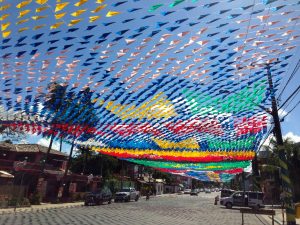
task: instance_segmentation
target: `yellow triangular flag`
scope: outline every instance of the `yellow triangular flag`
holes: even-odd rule
[[[46,24],[43,24],[41,25],[36,26],[32,29],[35,30],[36,30],[46,26]]]
[[[30,20],[28,19],[22,19],[24,20],[20,20],[16,22],[17,25],[22,24]]]
[[[79,19],[75,20],[71,20],[69,24],[68,25],[68,26],[72,26],[80,22],[82,19]]]
[[[98,6],[98,7],[90,12],[95,13],[103,9],[108,5],[106,4],[104,5]]]
[[[21,18],[30,12],[32,10],[25,10],[20,12],[19,13],[18,19],[19,18]]]
[[[48,2],[48,0],[36,0],[36,3],[42,5]]]
[[[77,5],[77,7],[82,5],[88,1],[89,0],[80,0],[80,1],[74,4],[76,7]]]
[[[3,11],[7,9],[12,5],[8,4],[0,7],[0,11]]]
[[[68,2],[63,2],[65,3],[60,3],[56,4],[55,12],[61,11],[63,9],[70,3]]]
[[[109,11],[106,15],[106,17],[110,17],[120,14],[120,12],[113,11]]]
[[[37,20],[49,17],[47,16],[32,16],[33,21],[34,20]]]
[[[64,22],[60,22],[56,23],[51,26],[50,25],[50,29],[56,29],[60,27]]]
[[[93,22],[99,19],[101,16],[92,16],[88,18],[90,19],[89,22]]]
[[[0,17],[0,21],[2,21],[6,19],[9,15],[10,14],[4,14]]]
[[[72,13],[71,15],[75,17],[79,16],[87,10],[85,9],[81,9],[83,10],[78,10]]]
[[[65,16],[66,14],[66,12],[58,14],[55,14],[55,18],[58,19],[59,19]]]
[[[4,38],[8,37],[11,33],[11,31],[4,31],[6,32],[2,32],[2,37]]]
[[[50,7],[48,6],[42,6],[44,7],[36,8],[36,12],[38,13],[47,9],[48,8]]]
[[[105,1],[103,0],[96,0],[96,1],[97,4],[101,4]]]
[[[10,22],[6,22],[8,23],[1,24],[1,31],[5,31],[10,25]]]
[[[22,8],[27,5],[31,3],[33,1],[30,0],[28,1],[24,1],[20,3],[15,7],[17,8]]]
[[[21,28],[17,31],[20,33],[24,31],[29,29],[29,27],[23,27],[25,28]]]

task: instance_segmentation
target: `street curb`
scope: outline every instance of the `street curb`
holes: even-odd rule
[[[274,220],[278,225],[282,225],[281,221],[280,221],[275,217],[274,216]],[[270,216],[267,217],[272,220],[272,217]]]
[[[81,203],[70,205],[50,205],[43,208],[42,209],[42,205],[41,208],[31,208],[33,207],[27,208],[17,208],[16,211],[13,209],[8,209],[0,210],[0,215],[9,214],[20,213],[37,212],[41,212],[45,210],[53,209],[64,208],[72,208],[76,207],[83,206],[83,202],[79,202]]]

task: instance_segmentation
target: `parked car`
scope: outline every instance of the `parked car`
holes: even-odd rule
[[[230,189],[222,189],[221,192],[221,198],[225,197],[229,197],[231,195],[235,192],[237,191]]]
[[[218,192],[220,191],[219,188],[216,188],[215,191]]]
[[[184,194],[190,194],[191,193],[191,189],[184,189]]]
[[[201,187],[199,191],[201,192],[204,192],[204,189],[202,188]]]
[[[211,193],[211,189],[209,188],[205,188],[205,193]]]
[[[128,202],[132,200],[138,201],[140,196],[140,192],[135,190],[135,188],[131,187],[127,187],[120,190],[120,191],[115,194],[115,198],[114,201],[117,202]]]
[[[191,197],[192,195],[197,196],[198,196],[198,192],[197,189],[192,189],[190,193]]]
[[[263,208],[264,206],[263,197],[263,193],[261,192],[247,192],[239,191],[232,194],[232,195],[228,197],[224,197],[220,199],[220,204],[230,209],[231,208],[234,206],[239,206],[254,208]]]
[[[105,202],[109,202],[107,203],[110,204],[112,200],[112,194],[109,188],[104,188],[95,192],[91,192],[87,194],[86,193],[85,199],[85,203],[84,201],[85,206],[98,205],[99,205]]]

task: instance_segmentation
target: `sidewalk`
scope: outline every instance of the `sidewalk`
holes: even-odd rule
[[[49,209],[60,208],[70,208],[74,207],[83,206],[84,202],[74,202],[76,203],[71,203],[53,204],[43,203],[40,205],[33,205],[30,207],[16,208],[16,210],[13,208],[0,209],[0,215],[5,214],[9,214],[17,212],[37,212]]]
[[[276,215],[274,217],[275,225],[283,225],[283,223],[282,210],[280,209],[274,209],[276,213]],[[272,224],[272,217],[270,216],[263,215],[263,216],[265,219],[266,220],[271,224]],[[300,225],[300,219],[297,219],[296,217],[296,224],[299,225]],[[285,222],[284,224],[286,225],[287,224],[286,221],[286,216],[284,211]]]
[[[0,215],[5,214],[9,214],[17,212],[39,212],[45,210],[57,208],[70,208],[74,207],[83,206],[84,204],[84,202],[77,202],[73,203],[65,203],[57,204],[43,203],[40,205],[33,205],[30,207],[16,208],[16,212],[14,208],[9,208],[1,209],[0,207]],[[160,197],[170,197],[178,195],[176,194],[161,194],[163,195],[150,196],[150,199]],[[146,196],[142,196],[139,198],[144,199],[146,198]]]

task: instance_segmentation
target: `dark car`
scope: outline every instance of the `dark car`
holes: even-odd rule
[[[190,195],[193,195],[198,196],[198,191],[196,189],[192,189],[194,190],[191,190]]]
[[[99,205],[105,202],[109,202],[107,203],[110,204],[112,200],[112,194],[109,188],[104,188],[95,192],[91,192],[87,194],[86,193],[85,200],[85,206],[98,205]]]

